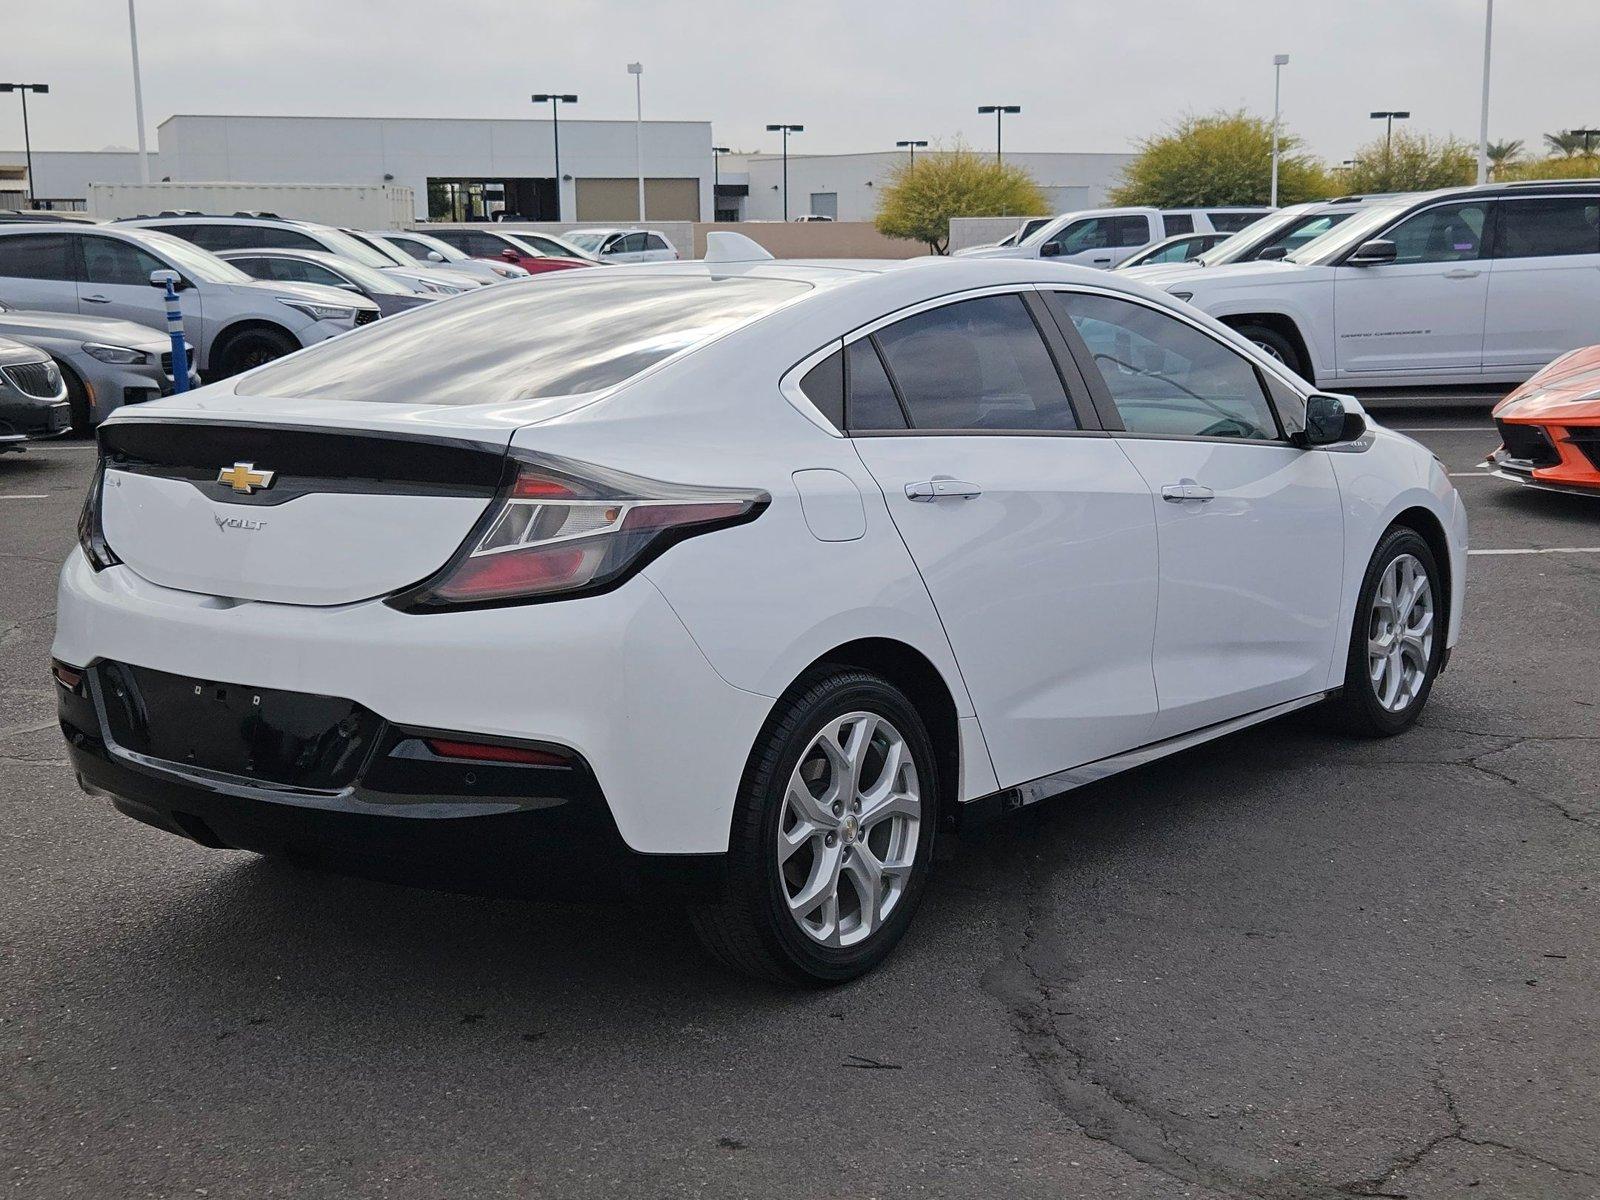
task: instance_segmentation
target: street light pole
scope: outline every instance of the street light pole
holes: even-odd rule
[[[128,9],[134,90],[135,112],[139,153],[140,182],[147,185],[150,181],[150,177],[142,97],[142,83],[135,10],[135,0],[128,0]]]
[[[642,159],[642,62],[628,63],[627,71],[634,76],[636,84],[636,168],[638,179],[638,220],[642,224],[646,218],[644,169]]]
[[[574,94],[561,94],[539,93],[530,97],[534,104],[549,102],[552,109],[555,181],[557,186],[556,207],[556,220],[561,222],[562,180],[559,153],[559,104],[575,104],[579,98]]]
[[[1385,151],[1386,161],[1391,151],[1393,122],[1397,119],[1408,119],[1411,115],[1409,111],[1374,111],[1370,113],[1370,119],[1386,119],[1386,138]]]
[[[914,168],[915,156],[915,150],[920,147],[925,148],[929,145],[927,140],[900,140],[896,142],[897,148],[906,148],[909,152],[909,166]]]
[[[783,139],[782,178],[783,214],[783,219],[786,223],[789,218],[787,164],[787,140],[790,133],[804,132],[804,126],[799,124],[767,124],[766,131],[781,131]]]
[[[1571,135],[1583,137],[1584,141],[1584,153],[1586,157],[1593,153],[1593,137],[1600,137],[1600,128],[1575,128],[1568,131]]]
[[[31,155],[31,139],[27,103],[27,95],[30,91],[42,94],[49,93],[49,84],[2,83],[0,87],[0,92],[18,92],[21,98],[26,166],[28,180],[27,193],[28,208],[32,210],[36,207],[34,173]]]
[[[1004,114],[1018,114],[1022,109],[1017,105],[980,105],[977,110],[980,115],[994,113],[996,121],[996,157],[997,163],[1003,162],[1002,151],[1002,119]]]
[[[1281,68],[1289,62],[1289,54],[1276,54],[1273,58],[1275,76],[1274,89],[1274,110],[1272,134],[1271,174],[1269,206],[1274,208],[1278,206],[1279,166],[1280,162],[1280,120]]]
[[[1483,63],[1480,132],[1478,151],[1476,182],[1481,185],[1488,181],[1488,142],[1491,52],[1492,44],[1493,0],[1486,0],[1486,10]]]

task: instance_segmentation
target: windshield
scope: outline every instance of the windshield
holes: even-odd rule
[[[232,284],[257,282],[245,273],[209,252],[181,238],[152,229],[129,230],[125,232],[135,237],[153,252],[169,261],[185,276],[203,283]]]
[[[611,272],[573,271],[578,280],[552,279],[535,287],[495,287],[415,310],[319,344],[259,370],[247,385],[251,395],[461,406],[504,403],[597,391],[617,385],[675,353],[763,315],[811,290],[809,284],[786,279],[673,275],[646,279],[633,272],[617,279]]]
[[[428,251],[438,252],[447,262],[457,262],[467,260],[469,256],[457,248],[437,238],[425,234],[409,233],[399,244],[410,253],[411,246],[420,246],[422,250],[421,254],[412,254],[414,258],[426,260]]]
[[[1212,249],[1197,257],[1194,265],[1211,266],[1238,260],[1259,246],[1264,246],[1272,238],[1302,218],[1303,214],[1292,213],[1284,211],[1267,215],[1252,223]]]
[[[411,260],[409,256],[381,236],[357,231],[341,231],[362,244],[367,246],[389,260],[388,265],[411,266]]]
[[[338,229],[320,229],[316,235],[318,240],[332,252],[374,268],[381,268],[396,265],[384,254]]]
[[[1286,256],[1286,261],[1304,265],[1324,263],[1339,255],[1345,249],[1366,240],[1414,205],[1414,197],[1381,204],[1371,205],[1329,231],[1309,241]]]
[[[590,232],[580,231],[568,231],[562,236],[567,240],[587,252],[596,252],[609,234],[609,231]]]
[[[370,293],[409,296],[415,294],[412,289],[406,286],[395,276],[353,261],[331,256],[326,265]]]

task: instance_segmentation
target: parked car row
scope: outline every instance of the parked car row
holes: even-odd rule
[[[1218,207],[1163,210],[1137,206],[1076,211],[1041,220],[1030,229],[1026,226],[1001,245],[969,247],[956,252],[955,257],[1050,258],[1076,265],[1111,268],[1142,249],[1176,235],[1238,232],[1272,210],[1262,207]]]

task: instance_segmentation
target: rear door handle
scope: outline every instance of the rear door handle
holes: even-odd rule
[[[905,484],[905,492],[909,500],[921,502],[931,502],[935,500],[952,498],[971,499],[981,495],[981,488],[974,484],[947,477],[941,476],[925,481]]]
[[[103,295],[93,295],[83,296],[82,299],[87,302],[101,304],[106,304],[111,303],[111,298]]]
[[[1462,280],[1475,278],[1480,275],[1480,271],[1470,269],[1458,268],[1446,272],[1443,277],[1447,279],[1456,280]]]
[[[1107,265],[1111,263],[1111,259],[1108,255],[1107,257],[1097,257],[1092,260],[1095,265]]]
[[[1161,490],[1162,498],[1166,501],[1176,503],[1187,501],[1208,501],[1213,499],[1215,495],[1213,489],[1196,483],[1165,484]]]

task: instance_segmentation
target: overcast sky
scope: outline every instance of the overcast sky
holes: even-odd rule
[[[1413,129],[1477,137],[1484,0],[1062,0],[980,4],[935,0],[583,0],[138,0],[148,131],[172,113],[501,117],[530,116],[533,90],[571,91],[581,96],[573,117],[631,118],[634,102],[626,62],[643,60],[646,118],[711,120],[716,141],[741,149],[778,149],[766,122],[804,122],[792,151],[841,152],[887,148],[903,137],[992,147],[993,125],[973,111],[979,103],[1020,103],[1022,115],[1007,118],[1006,145],[1020,151],[1119,151],[1183,112],[1240,106],[1270,116],[1274,52],[1293,56],[1284,73],[1284,119],[1322,157],[1337,164],[1378,130],[1369,109],[1411,109]],[[48,81],[53,93],[30,104],[36,149],[94,149],[135,144],[125,0],[5,0],[0,13],[0,80]],[[1497,12],[1490,138],[1537,139],[1547,129],[1600,124],[1600,0],[1501,0]],[[22,146],[16,98],[0,96],[0,149]]]

